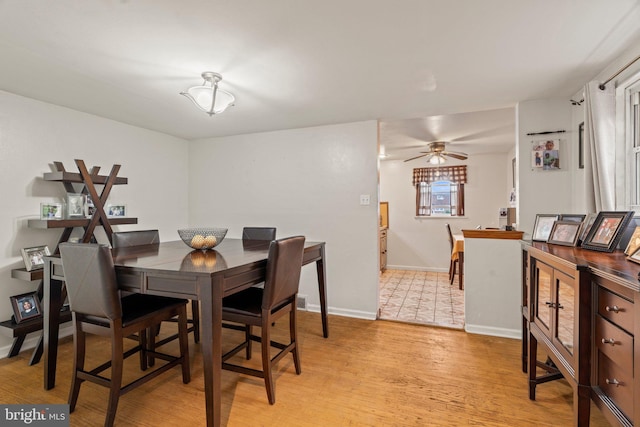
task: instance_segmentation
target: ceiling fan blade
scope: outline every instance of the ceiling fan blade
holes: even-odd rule
[[[468,158],[466,154],[461,153],[443,152],[441,154],[446,156],[455,158],[461,160],[465,160]]]
[[[410,158],[403,161],[406,162],[420,158],[429,155],[427,154],[423,154],[412,158]]]

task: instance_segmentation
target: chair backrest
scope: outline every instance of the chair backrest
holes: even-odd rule
[[[453,251],[454,243],[453,236],[450,225],[447,223],[445,224],[448,234],[448,238],[450,245],[450,250]]]
[[[276,227],[243,227],[242,240],[264,240],[271,241],[276,238]]]
[[[262,305],[262,309],[272,309],[277,305],[298,293],[299,282],[301,273],[305,236],[295,236],[277,240],[270,242],[266,271],[266,277],[265,281]]]
[[[159,231],[157,230],[140,230],[138,231],[116,232],[112,234],[112,248],[128,247],[152,244],[160,244]]]
[[[122,317],[122,309],[114,266],[110,249],[107,245],[76,243],[60,243],[59,248],[62,261],[67,292],[69,299],[70,309],[75,312],[114,320]]]

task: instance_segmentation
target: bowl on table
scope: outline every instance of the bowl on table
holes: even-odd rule
[[[220,244],[226,235],[228,228],[199,227],[195,227],[193,228],[179,229],[178,233],[183,242],[188,246],[194,249],[205,250],[211,249]]]

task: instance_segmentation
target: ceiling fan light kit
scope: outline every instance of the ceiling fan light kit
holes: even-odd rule
[[[408,159],[404,160],[406,162],[423,157],[428,156],[426,160],[431,164],[436,165],[440,165],[445,163],[448,157],[450,157],[461,160],[466,160],[469,156],[465,153],[459,152],[445,151],[446,143],[441,141],[436,141],[428,144],[429,151],[425,152],[421,152],[422,154],[418,156]]]
[[[202,85],[189,88],[186,92],[179,93],[191,100],[194,104],[198,108],[211,116],[222,113],[231,106],[233,106],[235,101],[235,96],[229,92],[223,90],[218,87],[218,83],[222,80],[222,76],[218,73],[205,71],[201,75],[204,80]]]

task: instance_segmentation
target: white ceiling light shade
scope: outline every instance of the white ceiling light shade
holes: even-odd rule
[[[436,153],[429,159],[429,163],[436,165],[443,164],[444,164],[446,160],[443,156],[438,153]]]
[[[221,75],[214,72],[206,71],[201,74],[204,80],[202,85],[189,88],[186,92],[179,93],[190,99],[198,108],[211,116],[217,114],[224,112],[227,108],[234,105],[235,97],[229,92],[219,89],[218,84],[222,79]]]

